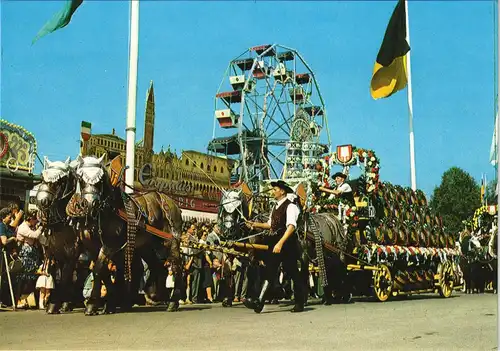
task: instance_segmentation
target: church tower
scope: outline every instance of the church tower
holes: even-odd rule
[[[145,122],[143,144],[145,160],[147,162],[151,162],[153,151],[154,128],[155,112],[154,90],[153,85],[153,81],[151,81],[150,86],[147,92],[147,96],[145,114]]]

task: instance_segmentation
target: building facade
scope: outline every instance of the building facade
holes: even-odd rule
[[[23,209],[28,209],[29,201],[29,191],[40,181],[40,177],[34,174],[35,160],[37,148],[37,143],[35,137],[28,131],[22,127],[0,119],[0,208],[6,207],[11,202],[15,202]]]
[[[169,148],[156,154],[153,150],[155,112],[155,104],[153,83],[151,82],[147,95],[145,118],[144,138],[135,147],[135,188],[154,188],[169,194],[178,204],[181,208],[185,219],[196,218],[200,220],[215,219],[221,196],[221,189],[227,189],[230,185],[230,177],[233,164],[232,160],[214,156],[191,150],[182,151],[179,156]],[[126,142],[124,138],[119,137],[113,128],[112,134],[91,134],[82,141],[82,155],[105,156],[105,161],[110,161],[120,155],[125,165]]]

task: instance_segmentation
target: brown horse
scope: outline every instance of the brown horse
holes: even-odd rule
[[[164,270],[163,263],[158,257],[169,260],[176,276],[174,294],[168,307],[168,311],[178,310],[181,276],[180,246],[179,242],[182,226],[181,211],[171,198],[155,191],[149,191],[127,195],[120,188],[113,186],[116,182],[116,177],[111,176],[106,172],[102,158],[89,157],[79,158],[76,171],[79,188],[66,208],[67,212],[79,226],[78,231],[88,238],[85,242],[96,260],[93,268],[94,284],[85,312],[86,315],[96,315],[100,302],[101,281],[105,283],[108,292],[106,307],[106,312],[114,312],[116,306],[113,302],[116,298],[116,284],[111,284],[106,264],[110,259],[118,264],[118,270],[124,274],[129,293],[136,294],[143,274],[140,264],[141,258],[149,265],[150,277],[144,290],[158,284]],[[167,242],[146,232],[145,223],[165,232],[172,234],[172,239]],[[120,211],[127,213],[128,222],[118,215]],[[130,295],[127,304],[132,304]],[[153,294],[152,299],[159,297]],[[157,287],[164,287],[163,283]]]

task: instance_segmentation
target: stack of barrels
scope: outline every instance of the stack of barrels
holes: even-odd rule
[[[410,188],[406,188],[388,183],[381,183],[378,194],[383,212],[381,214],[379,223],[375,230],[375,240],[378,244],[385,245],[392,245],[422,247],[449,248],[454,247],[454,238],[444,230],[441,217],[430,210],[424,193],[420,190],[414,191]]]

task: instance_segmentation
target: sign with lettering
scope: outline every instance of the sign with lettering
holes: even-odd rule
[[[189,197],[170,195],[170,196],[177,204],[181,209],[185,209],[197,211],[214,213],[218,213],[218,202],[200,199]]]
[[[36,150],[37,148],[36,140],[33,135],[22,127],[11,123],[5,120],[0,119],[0,167],[5,167],[12,171],[16,171],[20,170],[32,173],[34,168]]]

